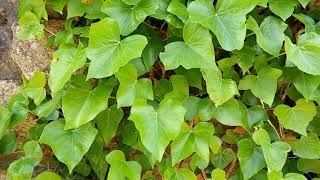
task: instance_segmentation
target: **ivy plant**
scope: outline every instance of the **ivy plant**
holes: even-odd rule
[[[69,179],[146,180],[158,179],[171,180],[191,180],[202,179],[222,180],[226,179],[293,180],[320,179],[320,43],[319,2],[314,0],[20,0],[18,12],[20,29],[18,37],[23,40],[48,38],[47,47],[55,49],[49,73],[35,72],[32,79],[24,78],[19,91],[12,95],[6,107],[0,107],[0,154],[22,152],[22,156],[9,165],[6,176],[11,180]],[[22,151],[18,149],[14,128],[29,118],[37,119],[36,125],[30,129]],[[46,29],[43,22],[50,21],[47,11],[48,7],[65,18],[65,28],[53,34]],[[58,168],[49,168],[46,163],[53,161]],[[33,171],[40,167],[45,172]]]

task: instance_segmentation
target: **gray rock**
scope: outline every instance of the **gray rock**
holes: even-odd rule
[[[4,106],[6,105],[8,100],[12,94],[18,90],[19,88],[20,81],[18,80],[0,80],[0,105]]]
[[[16,64],[21,71],[23,75],[29,79],[33,76],[34,71],[39,71],[48,72],[51,60],[51,55],[52,51],[46,48],[46,43],[45,41],[33,40],[26,40],[28,41],[18,39],[17,36],[16,36],[19,30],[19,26],[15,24],[12,28],[13,38],[11,44],[10,56],[12,61]]]
[[[20,83],[21,77],[23,74],[26,78],[30,79],[35,71],[39,71],[48,72],[50,66],[53,50],[46,48],[46,40],[50,34],[46,33],[46,38],[42,40],[32,40],[24,41],[17,38],[17,34],[19,30],[18,19],[17,10],[18,12],[18,0],[0,0],[0,104],[6,104],[7,98],[11,95],[13,91],[18,89],[18,84]],[[52,33],[55,33],[60,30],[64,27],[64,20],[50,20],[44,22],[45,27]]]
[[[19,69],[15,63],[11,60],[10,55],[11,44],[13,37],[11,29],[12,24],[17,21],[17,11],[14,9],[17,9],[17,2],[15,2],[7,0],[0,0],[0,80],[8,80],[12,79],[16,80],[20,79],[21,73]]]

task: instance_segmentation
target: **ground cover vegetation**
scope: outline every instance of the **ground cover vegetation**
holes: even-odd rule
[[[7,173],[8,179],[74,179],[143,180],[160,179],[169,180],[224,179],[241,180],[300,180],[320,178],[320,116],[319,112],[320,94],[320,13],[319,2],[307,0],[101,0],[20,0],[19,10],[20,40],[41,39],[49,32],[42,23],[48,19],[46,6],[65,16],[65,29],[49,36],[47,46],[55,49],[49,74],[37,71],[30,80],[24,78],[20,90],[11,97],[6,107],[0,107],[0,153],[5,154],[15,153],[17,147],[13,128],[31,116],[37,119],[37,124],[29,130],[28,140],[23,143],[23,156],[10,164]],[[39,165],[47,170],[38,175],[33,172]],[[55,169],[49,167],[50,162],[56,162]]]

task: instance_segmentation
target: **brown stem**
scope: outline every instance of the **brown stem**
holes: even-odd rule
[[[237,164],[237,159],[234,159],[231,163],[228,170],[226,174],[226,179],[227,179],[232,175],[233,171]]]

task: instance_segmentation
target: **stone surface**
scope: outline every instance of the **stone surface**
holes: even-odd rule
[[[10,97],[10,95],[17,91],[19,88],[20,81],[18,80],[0,80],[0,105],[6,106],[8,100]]]
[[[49,72],[49,69],[52,57],[53,50],[46,47],[47,38],[51,35],[64,28],[64,24],[63,20],[48,20],[50,21],[44,22],[44,24],[48,32],[46,32],[46,38],[42,40],[32,40],[24,41],[17,38],[16,35],[19,30],[19,26],[15,24],[12,28],[13,38],[11,44],[11,57],[12,61],[16,64],[21,71],[21,73],[29,79],[32,77],[34,72],[37,71]]]
[[[11,29],[13,23],[16,22],[17,18],[17,12],[13,9],[17,9],[17,3],[12,1],[6,0],[0,0],[0,80],[16,80],[20,79],[20,75],[21,75],[20,71],[16,64],[12,61],[11,62],[10,54],[11,44],[13,37],[13,35]]]
[[[35,71],[39,71],[48,72],[51,60],[51,55],[54,50],[46,48],[46,40],[51,34],[61,30],[64,26],[64,20],[54,20],[45,21],[44,24],[46,28],[50,33],[47,32],[46,33],[46,38],[40,41],[38,40],[31,40],[25,41],[17,39],[16,35],[19,30],[18,21],[17,11],[18,7],[18,0],[0,0],[0,105],[5,105],[9,97],[13,92],[17,90],[22,76],[23,74],[26,78],[30,79]]]
[[[47,30],[45,39],[41,41],[35,40],[24,41],[17,39],[16,35],[19,30],[17,13],[18,5],[18,0],[0,0],[0,105],[5,106],[10,96],[18,90],[21,83],[21,76],[23,75],[29,79],[30,79],[35,71],[41,71],[48,72],[51,60],[51,56],[54,50],[46,48],[46,41],[49,36],[64,28],[64,21],[61,20],[62,16],[52,11],[52,13],[48,12],[50,18],[59,18],[43,22]],[[37,119],[30,114],[24,123],[23,123],[14,128],[15,133],[17,137],[18,147],[18,152],[7,155],[0,155],[0,180],[7,179],[5,170],[6,170],[11,162],[21,156],[21,150],[22,144],[27,138],[29,129],[36,124]],[[46,169],[40,170],[35,170],[36,174]]]

